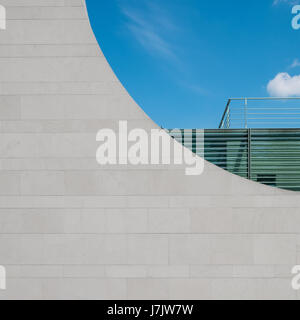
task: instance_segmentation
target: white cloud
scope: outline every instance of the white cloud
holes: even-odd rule
[[[147,10],[139,10],[131,8],[122,7],[122,13],[126,16],[127,20],[127,25],[126,23],[128,29],[136,39],[148,52],[162,56],[167,59],[171,59],[178,62],[175,49],[171,43],[170,37],[173,33],[176,27],[175,26],[169,17],[168,17],[158,8],[153,5],[148,5]]]
[[[299,4],[299,0],[274,0],[273,3],[274,6],[281,4],[281,3],[285,3],[291,5]]]
[[[267,89],[270,96],[279,97],[283,97],[300,96],[300,75],[292,76],[291,76],[287,73],[279,73],[275,78],[268,83]]]
[[[187,71],[190,67],[185,60],[180,57],[181,48],[178,45],[178,33],[182,34],[182,28],[171,14],[163,6],[163,0],[159,6],[153,2],[148,1],[138,6],[136,5],[126,6],[120,3],[120,9],[125,18],[126,18],[125,27],[139,44],[140,44],[147,53],[164,60],[161,64],[165,65],[166,61],[172,68],[172,74],[175,71],[180,72],[181,76],[175,78],[177,84],[194,93],[200,95],[207,95],[208,91],[198,84],[190,81],[191,80],[177,80],[183,78]]]
[[[292,64],[291,64],[289,68],[293,68],[300,67],[300,61],[297,59],[295,59]]]
[[[181,84],[195,94],[203,96],[206,96],[210,94],[208,90],[204,88],[201,85],[197,84],[183,83]]]

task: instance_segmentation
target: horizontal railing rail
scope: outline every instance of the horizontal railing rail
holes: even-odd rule
[[[300,97],[279,97],[275,98],[269,97],[264,98],[230,98],[227,103],[226,107],[219,126],[219,129],[245,128],[300,128]]]

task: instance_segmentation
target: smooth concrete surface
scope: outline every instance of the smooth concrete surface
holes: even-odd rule
[[[185,176],[185,166],[100,166],[96,161],[96,133],[103,128],[118,128],[118,120],[128,120],[128,126],[148,129],[157,127],[136,104],[118,81],[99,48],[91,29],[83,0],[0,0],[7,10],[7,29],[0,32],[0,265],[5,266],[7,273],[7,291],[0,291],[0,299],[296,299],[300,297],[291,287],[291,268],[300,261],[300,194],[274,189],[234,176],[206,162],[204,173],[199,176]]]

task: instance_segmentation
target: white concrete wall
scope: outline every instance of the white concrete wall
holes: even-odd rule
[[[95,157],[97,145],[95,137],[98,130],[105,127],[116,128],[119,120],[128,120],[130,127],[153,128],[157,127],[133,101],[113,73],[101,52],[89,24],[84,2],[80,0],[0,0],[7,10],[7,30],[0,32],[0,264],[7,269],[7,291],[0,291],[0,299],[219,299],[223,298],[272,299],[296,299],[300,295],[291,288],[291,268],[299,262],[300,226],[300,198],[298,194],[275,189],[244,180],[207,163],[203,175],[194,177],[184,175],[184,166],[102,167],[97,164]]]

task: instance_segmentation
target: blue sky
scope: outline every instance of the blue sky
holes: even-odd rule
[[[300,4],[300,0],[254,0],[248,1],[232,0],[86,0],[93,29],[100,45],[108,61],[121,82],[136,101],[157,124],[167,128],[217,128],[228,98],[233,97],[300,96],[300,30],[294,30],[291,25],[293,16],[291,12],[293,4]]]

